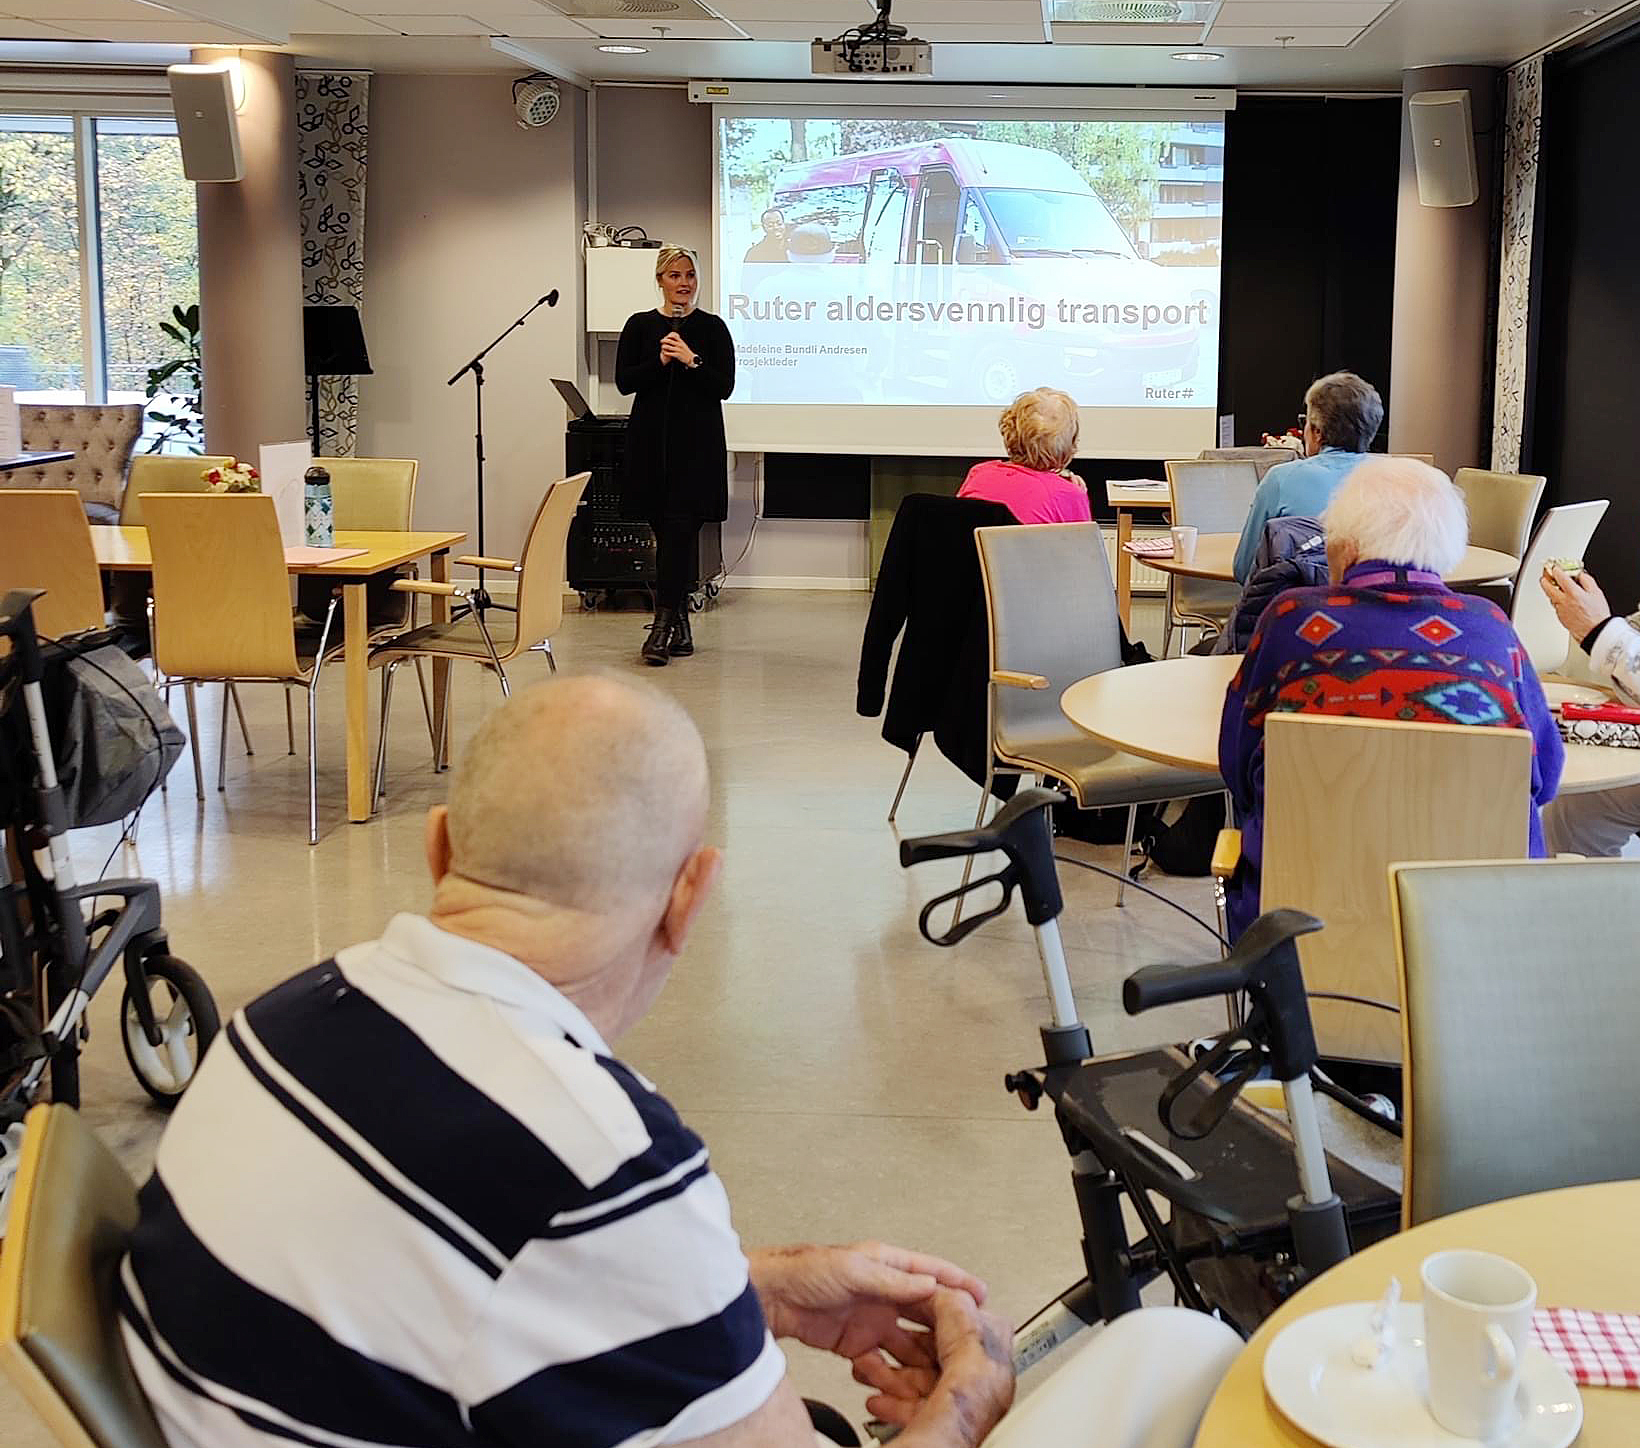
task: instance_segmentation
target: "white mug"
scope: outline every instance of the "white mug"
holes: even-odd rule
[[[1521,1357],[1528,1344],[1531,1319],[1537,1296],[1536,1283],[1523,1268],[1503,1257],[1475,1250],[1450,1250],[1427,1257],[1421,1267],[1430,1410],[1437,1423],[1459,1437],[1488,1440],[1508,1424],[1514,1412]]]
[[[1178,525],[1170,529],[1173,546],[1173,556],[1175,560],[1187,564],[1195,560],[1199,530],[1193,526]]]

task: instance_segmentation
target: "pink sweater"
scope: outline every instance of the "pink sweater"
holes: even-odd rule
[[[1090,500],[1085,490],[1060,474],[1036,470],[1010,461],[986,461],[972,467],[957,496],[1000,503],[1007,506],[1021,524],[1091,522],[1092,518]]]

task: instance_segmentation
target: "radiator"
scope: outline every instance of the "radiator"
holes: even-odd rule
[[[1133,594],[1165,594],[1169,575],[1138,558],[1133,558],[1131,572],[1132,590]],[[1116,532],[1114,528],[1103,528],[1102,532],[1113,578],[1116,570]],[[1169,530],[1165,527],[1135,527],[1132,532],[1134,540],[1156,537],[1169,537]]]

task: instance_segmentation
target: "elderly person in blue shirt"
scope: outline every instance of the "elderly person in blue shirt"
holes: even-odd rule
[[[1233,567],[1236,581],[1245,583],[1254,570],[1255,558],[1267,521],[1284,516],[1320,517],[1338,487],[1364,458],[1382,423],[1384,408],[1377,389],[1356,374],[1342,370],[1323,376],[1311,384],[1305,395],[1304,458],[1272,468],[1259,485],[1235,555]]]

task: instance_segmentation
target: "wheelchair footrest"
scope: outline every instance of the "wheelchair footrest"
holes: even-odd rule
[[[1220,1232],[1248,1244],[1266,1235],[1287,1232],[1287,1202],[1300,1192],[1292,1139],[1284,1119],[1239,1099],[1216,1128],[1202,1140],[1176,1138],[1162,1125],[1157,1104],[1164,1088],[1191,1064],[1187,1053],[1174,1047],[1123,1055],[1047,1071],[1044,1084],[1062,1120],[1109,1169],[1169,1200],[1177,1214],[1194,1214]],[[1328,1152],[1328,1166],[1335,1192],[1344,1203],[1352,1234],[1358,1244],[1393,1228],[1399,1217],[1400,1195]],[[1180,1118],[1189,1116],[1197,1095],[1204,1101],[1217,1082],[1197,1081],[1180,1103]]]

